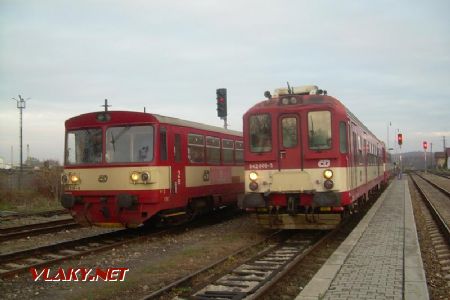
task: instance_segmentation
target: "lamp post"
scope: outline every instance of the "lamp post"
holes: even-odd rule
[[[21,95],[18,95],[19,99],[12,98],[17,102],[17,107],[20,111],[20,164],[19,183],[19,189],[21,189],[21,185],[23,168],[23,125],[22,127],[23,121],[23,111],[26,107],[26,103],[24,99],[23,99]]]

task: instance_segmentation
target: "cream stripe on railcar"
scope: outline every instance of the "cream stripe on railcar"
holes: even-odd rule
[[[226,184],[244,182],[244,166],[186,166],[186,187],[193,187],[206,186],[214,184]]]
[[[281,173],[277,170],[245,170],[245,176],[246,184],[245,186],[246,192],[254,192],[250,190],[248,185],[250,181],[248,176],[250,172],[255,172],[259,175],[257,181],[259,188],[256,192],[282,192],[315,191],[321,192],[329,190],[324,188],[323,184],[326,179],[323,176],[324,169],[313,168],[315,169],[305,169],[302,171],[298,169],[281,170]],[[347,167],[340,167],[338,168],[330,168],[334,174],[332,178],[334,185],[332,190],[347,191],[349,179],[347,177]]]
[[[166,166],[154,167],[123,167],[105,168],[73,169],[66,169],[63,173],[68,175],[69,173],[78,175],[80,179],[80,184],[74,185],[66,186],[66,190],[83,190],[92,191],[97,190],[101,191],[112,190],[150,190],[169,189],[170,167]],[[132,172],[142,172],[146,171],[150,173],[150,180],[148,184],[139,183],[135,184],[131,181],[130,176]],[[99,177],[104,175],[108,176],[106,182],[100,182]]]

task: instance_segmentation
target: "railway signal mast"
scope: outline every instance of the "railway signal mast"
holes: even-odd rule
[[[217,108],[217,116],[224,120],[224,127],[226,130],[228,125],[227,122],[227,89],[225,88],[220,88],[216,90]]]
[[[425,169],[425,173],[427,173],[427,152],[426,154],[428,146],[428,145],[427,141],[423,141],[424,157]]]
[[[403,137],[402,133],[398,133],[397,136],[397,140],[399,147],[399,170],[398,179],[401,179],[402,173],[402,167],[403,169],[402,162],[402,154],[401,147],[403,143]]]

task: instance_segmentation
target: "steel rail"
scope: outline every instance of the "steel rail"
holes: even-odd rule
[[[417,173],[414,174],[416,175],[424,180],[437,189],[443,193],[448,197],[450,197],[450,192],[448,191],[444,188],[440,186],[428,179]]]
[[[418,184],[414,178],[413,175],[409,174],[410,177],[414,185],[421,196],[426,205],[430,211],[439,228],[441,232],[445,237],[448,243],[450,244],[450,228],[449,228],[441,215],[422,189]],[[435,187],[434,185],[430,184],[431,186]],[[420,177],[421,178],[420,176],[416,174],[416,176]],[[429,181],[424,180],[427,182]]]
[[[41,223],[30,224],[19,226],[4,228],[0,228],[0,241],[4,241],[9,240],[25,237],[54,232],[59,231],[66,229],[70,229],[80,227],[73,219],[62,219],[64,220],[59,220]]]

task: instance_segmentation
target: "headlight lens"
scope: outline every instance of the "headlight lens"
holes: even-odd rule
[[[324,185],[325,188],[328,189],[332,189],[334,185],[333,181],[328,179],[329,180],[325,180]]]
[[[61,176],[61,180],[63,184],[67,184],[69,179],[67,175],[65,174]]]
[[[249,185],[249,189],[253,191],[256,191],[258,189],[258,185],[257,183],[253,181],[253,183],[252,181]]]
[[[250,172],[249,175],[249,179],[253,181],[257,180],[258,178],[258,174],[255,172]]]
[[[143,172],[141,175],[141,179],[145,182],[149,181],[150,179],[150,174],[147,172]]]
[[[324,171],[323,174],[324,178],[329,179],[331,179],[333,176],[333,171],[329,169],[328,169]]]
[[[79,177],[77,175],[73,174],[70,176],[70,179],[72,183],[76,183],[79,182]]]
[[[137,180],[138,182],[139,177],[139,173],[135,172],[133,172],[130,177],[132,181],[136,182]]]

